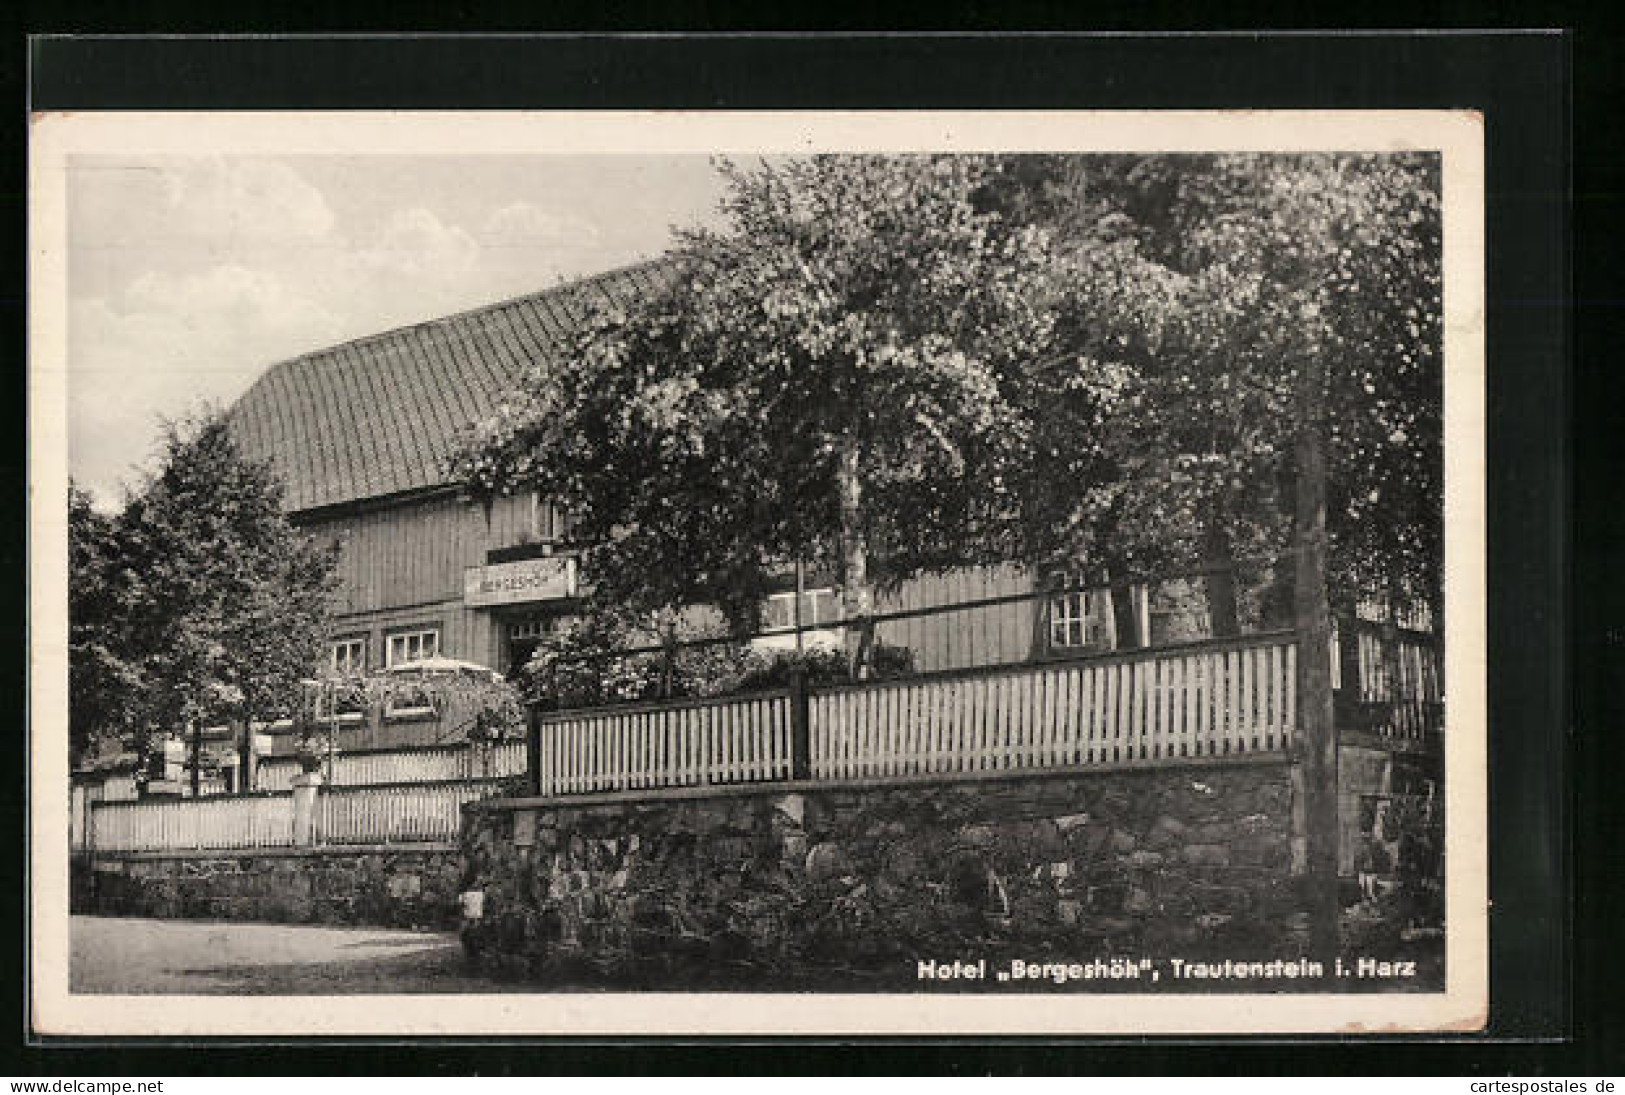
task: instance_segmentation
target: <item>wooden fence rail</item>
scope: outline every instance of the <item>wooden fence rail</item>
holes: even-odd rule
[[[502,778],[530,771],[532,792],[546,796],[798,779],[841,779],[1022,770],[1286,751],[1297,728],[1296,641],[1287,632],[1071,660],[938,672],[892,680],[562,712],[533,717],[529,747],[517,743],[344,754],[335,759],[335,781],[316,796],[315,840],[333,845],[455,839],[464,804],[499,792]],[[1424,738],[1442,725],[1442,689],[1437,642],[1429,635],[1353,623],[1334,639],[1334,676],[1341,727],[1393,738]],[[292,841],[291,795],[280,792],[193,799],[87,803],[86,846],[101,851],[280,846]]]
[[[817,779],[1040,768],[1177,757],[1214,756],[1285,749],[1295,728],[1295,646],[1290,636],[1272,636],[1190,649],[836,688],[812,696],[810,713],[811,773]]]
[[[545,795],[788,779],[792,774],[792,699],[786,690],[717,699],[639,705],[622,708],[563,712],[542,717],[537,730],[536,790]]]
[[[1439,645],[1431,634],[1389,627],[1363,620],[1341,621],[1334,636],[1333,684],[1339,698],[1339,723],[1342,730],[1402,741],[1419,742],[1443,728],[1443,682]]]
[[[89,808],[86,846],[99,852],[278,847],[292,844],[292,799],[290,793],[190,799],[151,799],[139,802],[98,803]]]
[[[497,793],[501,780],[460,780],[441,783],[417,783],[324,790],[317,800],[316,842],[323,844],[361,844],[457,840],[463,805]]]
[[[508,740],[482,744],[462,743],[442,746],[338,753],[332,758],[331,771],[325,757],[319,770],[331,788],[403,783],[423,783],[516,776],[525,773],[526,756],[523,740]],[[300,770],[298,760],[289,756],[260,761],[257,777],[258,790],[286,791]]]

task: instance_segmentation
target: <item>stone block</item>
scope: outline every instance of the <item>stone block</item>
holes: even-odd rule
[[[1075,830],[1087,825],[1091,820],[1091,814],[1084,812],[1078,812],[1061,815],[1053,819],[1056,826],[1064,834],[1068,834]]]
[[[1219,867],[1229,866],[1231,862],[1230,851],[1226,846],[1215,844],[1191,844],[1183,848],[1181,852],[1182,861],[1192,866]]]
[[[1082,826],[1074,828],[1067,833],[1068,848],[1074,855],[1087,860],[1098,858],[1105,853],[1111,834],[1111,827],[1095,822],[1091,822]]]
[[[1163,851],[1183,843],[1187,829],[1185,823],[1170,815],[1164,814],[1156,819],[1146,834],[1145,841],[1146,848],[1156,851]]]
[[[1023,852],[1028,861],[1052,861],[1063,858],[1067,853],[1067,844],[1058,825],[1046,818],[1028,823],[1025,827]]]
[[[417,873],[400,873],[390,876],[387,885],[388,893],[393,900],[400,901],[418,897],[422,891],[422,879]]]
[[[998,834],[994,827],[986,824],[976,824],[961,827],[957,835],[960,843],[973,848],[992,848],[997,841]]]
[[[816,882],[850,873],[852,866],[850,857],[841,845],[833,842],[823,842],[813,847],[808,853],[804,869],[808,877]]]
[[[881,871],[882,876],[888,880],[903,884],[913,883],[931,874],[931,865],[924,860],[915,846],[910,842],[900,842],[885,853],[883,857]]]

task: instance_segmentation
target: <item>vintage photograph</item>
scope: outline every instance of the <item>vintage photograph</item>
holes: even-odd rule
[[[1471,1028],[1484,1005],[1482,649],[1481,254],[1477,122],[1420,113],[1282,118],[961,117],[939,127],[652,117],[458,126],[355,119],[228,130],[148,117],[61,119],[35,182],[36,279],[34,406],[35,500],[36,603],[61,622],[34,632],[35,1000],[70,1029],[124,1030],[119,1001],[198,997],[177,1030],[296,1032],[322,1014],[339,1029],[453,1030],[960,1029],[1199,1029]],[[721,1009],[684,1015],[689,993]]]

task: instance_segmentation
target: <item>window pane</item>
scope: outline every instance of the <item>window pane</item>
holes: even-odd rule
[[[774,629],[788,626],[788,600],[782,596],[774,595],[768,597],[765,602],[763,612],[763,629]]]

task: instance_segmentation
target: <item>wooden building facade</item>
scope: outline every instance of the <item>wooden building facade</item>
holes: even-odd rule
[[[327,669],[369,672],[435,654],[476,662],[506,673],[527,661],[538,636],[567,620],[575,609],[578,576],[567,527],[553,506],[534,496],[506,497],[487,507],[465,498],[446,472],[461,430],[491,412],[526,370],[565,368],[570,331],[594,304],[628,304],[657,287],[664,268],[649,262],[499,304],[346,343],[272,366],[232,409],[234,429],[248,456],[272,461],[287,483],[286,505],[296,523],[339,546],[342,587]],[[1113,646],[1110,607],[1082,596],[1045,603],[1029,601],[882,624],[877,639],[911,648],[916,669],[929,670],[1022,660],[1050,651]],[[922,578],[877,599],[877,611],[886,612],[1032,592],[1034,579],[1020,568],[1005,565]],[[390,718],[359,720],[348,735],[350,747],[434,743],[444,728],[415,718]],[[829,619],[839,602],[832,589],[814,588],[804,592],[803,623]],[[789,590],[764,605],[764,621],[794,616]]]

